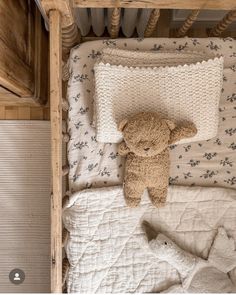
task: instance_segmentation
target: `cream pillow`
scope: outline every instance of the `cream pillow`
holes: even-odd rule
[[[104,50],[101,59],[96,63],[94,68],[95,74],[95,97],[97,140],[100,142],[107,142],[116,143],[122,141],[122,135],[117,128],[117,124],[123,119],[133,114],[143,111],[159,112],[164,116],[176,121],[188,120],[194,123],[197,127],[198,131],[197,135],[191,138],[181,140],[177,143],[183,143],[209,139],[216,136],[218,128],[218,108],[223,79],[223,57],[207,56],[203,53],[193,52],[151,52],[129,51],[109,48]]]

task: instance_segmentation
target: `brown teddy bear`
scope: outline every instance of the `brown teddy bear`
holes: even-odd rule
[[[124,184],[124,192],[127,205],[131,207],[135,207],[140,203],[142,195],[146,187],[148,190],[150,199],[154,206],[159,207],[163,206],[166,200],[169,180],[169,169],[170,163],[168,146],[178,141],[183,138],[192,137],[197,133],[197,129],[193,123],[187,122],[177,125],[171,120],[165,119],[156,113],[142,112],[121,121],[118,128],[123,134],[124,141],[119,144],[118,153],[122,156],[127,156],[126,161]]]

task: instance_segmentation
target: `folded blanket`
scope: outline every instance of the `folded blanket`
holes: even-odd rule
[[[192,52],[148,52],[130,51],[107,48],[103,50],[100,60],[96,63],[94,68],[95,76],[95,97],[97,140],[101,142],[111,142],[115,143],[122,140],[122,135],[117,128],[117,124],[124,118],[141,111],[152,111],[161,113],[164,116],[176,121],[188,120],[194,122],[198,129],[197,135],[190,139],[184,139],[178,142],[183,143],[213,138],[217,134],[218,122],[218,108],[222,85],[223,57],[208,56],[204,53]]]
[[[70,237],[66,247],[67,256],[71,264],[67,284],[69,293],[108,293],[159,292],[179,282],[178,273],[170,265],[155,258],[152,252],[148,250],[141,224],[143,219],[148,221],[158,231],[164,233],[182,248],[202,258],[207,258],[213,240],[217,232],[218,227],[223,226],[232,237],[236,240],[236,194],[235,190],[216,188],[186,187],[177,186],[169,187],[167,202],[165,207],[156,210],[150,203],[146,192],[143,197],[141,204],[138,208],[130,208],[125,205],[122,186],[109,187],[111,188],[89,189],[75,193],[70,199],[68,207],[64,210],[63,219],[66,227],[70,233]]]

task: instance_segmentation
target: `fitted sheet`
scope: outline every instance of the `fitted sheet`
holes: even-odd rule
[[[68,131],[70,135],[70,140],[68,144],[68,157],[70,169],[69,176],[69,185],[72,192],[85,188],[110,186],[122,183],[123,177],[124,159],[117,154],[117,146],[113,144],[97,143],[96,138],[96,131],[92,124],[93,118],[94,74],[93,67],[97,59],[101,54],[101,49],[106,47],[137,50],[149,50],[153,51],[166,50],[187,51],[191,50],[209,53],[222,54],[224,58],[224,79],[219,109],[220,113],[218,135],[211,140],[171,146],[170,151],[171,164],[170,171],[170,184],[208,186],[214,186],[236,188],[236,104],[236,41],[231,38],[222,39],[214,38],[197,39],[193,38],[172,39],[160,38],[151,38],[149,39],[132,39],[102,40],[83,43],[72,49],[68,63],[70,74],[68,85],[68,100],[70,104],[68,122]]]

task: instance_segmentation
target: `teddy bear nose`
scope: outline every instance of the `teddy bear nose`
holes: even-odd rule
[[[149,148],[144,148],[144,151],[149,151],[151,149]]]

